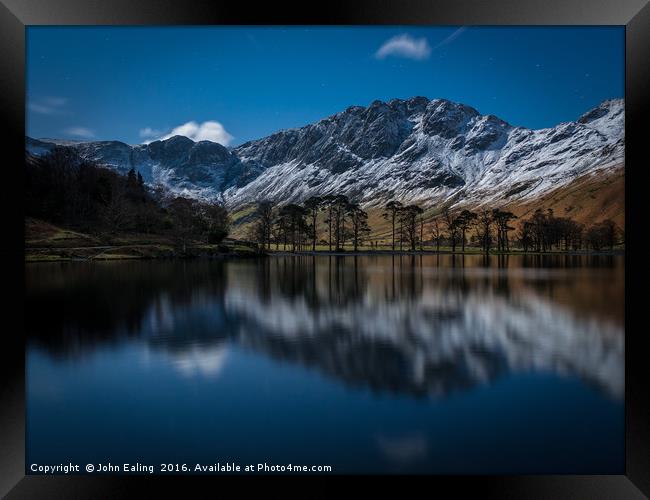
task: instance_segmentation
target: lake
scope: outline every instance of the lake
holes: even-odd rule
[[[523,473],[624,474],[624,258],[608,256],[367,256],[276,256],[258,259],[48,263],[26,265],[26,451],[28,464],[89,463],[208,464],[331,465],[333,473],[511,474]]]

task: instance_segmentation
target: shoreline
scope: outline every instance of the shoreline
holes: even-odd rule
[[[235,248],[224,251],[217,248],[218,246],[189,247],[186,253],[179,252],[169,245],[131,245],[91,247],[25,247],[25,263],[60,262],[124,261],[131,260],[172,260],[243,258],[252,258],[261,256],[257,251]]]
[[[287,251],[276,251],[266,252],[266,255],[273,256],[316,256],[320,255],[327,256],[362,256],[385,255],[397,255],[401,256],[408,255],[415,256],[422,255],[433,256],[438,255],[465,256],[540,256],[625,256],[625,249],[618,249],[611,251],[572,251],[566,252],[560,251],[538,252],[525,252],[521,251],[499,252],[490,252],[488,255],[482,252],[470,251],[461,252],[443,251],[402,251],[382,250],[344,251],[299,251],[295,252]]]
[[[129,232],[104,234],[89,234],[68,228],[63,228],[35,218],[25,218],[24,262],[71,262],[170,259],[186,260],[191,259],[222,259],[285,256],[426,256],[450,255],[454,257],[477,256],[501,257],[510,256],[625,256],[625,246],[621,245],[611,250],[554,250],[543,252],[533,251],[525,252],[520,248],[514,247],[505,252],[493,249],[486,255],[480,247],[466,245],[464,252],[459,244],[453,252],[451,245],[441,245],[438,251],[436,245],[426,245],[413,251],[405,248],[393,250],[391,244],[376,246],[361,245],[357,251],[352,250],[352,246],[330,251],[327,242],[320,242],[312,252],[312,241],[301,250],[291,251],[281,243],[277,247],[275,241],[268,249],[260,251],[258,243],[227,237],[217,243],[187,237],[184,242],[167,234],[160,234]]]
[[[200,251],[186,255],[182,255],[167,251],[159,253],[154,252],[145,254],[114,253],[102,252],[97,255],[88,256],[69,254],[70,248],[25,248],[25,263],[62,262],[118,261],[137,260],[175,260],[256,258],[298,256],[302,257],[331,256],[341,257],[360,256],[454,256],[462,257],[469,256],[492,257],[527,256],[533,257],[540,256],[564,256],[568,257],[585,256],[625,256],[625,249],[618,249],[611,251],[571,251],[527,252],[519,251],[482,253],[475,251],[455,252],[444,250],[438,251],[428,250],[418,251],[367,250],[353,251],[329,251],[325,250],[309,251],[268,251],[264,252],[235,250],[227,252],[211,251]],[[127,247],[111,247],[110,250],[134,248],[134,246]],[[84,250],[83,246],[77,250]]]

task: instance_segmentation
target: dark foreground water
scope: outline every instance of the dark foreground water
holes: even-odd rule
[[[335,473],[624,473],[624,262],[622,257],[482,257],[420,256],[300,257],[231,261],[162,261],[28,265],[26,271],[28,342],[27,363],[27,464],[93,463],[190,464],[203,463],[331,465]]]

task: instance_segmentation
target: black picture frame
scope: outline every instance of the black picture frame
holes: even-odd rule
[[[6,144],[2,161],[4,183],[1,197],[5,226],[2,250],[6,291],[3,303],[5,322],[0,350],[3,354],[0,391],[0,494],[10,498],[114,498],[130,493],[132,487],[147,488],[148,496],[153,496],[153,489],[187,494],[188,478],[176,476],[171,484],[171,477],[79,476],[25,476],[25,434],[24,313],[24,265],[22,197],[25,128],[25,27],[29,25],[138,25],[275,24],[490,25],[624,25],[626,34],[626,93],[625,97],[626,143],[626,306],[626,375],[626,467],[624,476],[438,476],[420,477],[431,493],[453,487],[454,496],[472,492],[481,496],[504,498],[644,498],[650,494],[650,420],[649,389],[644,383],[648,370],[642,345],[644,336],[639,307],[644,297],[640,261],[643,188],[642,176],[648,162],[642,135],[650,112],[650,4],[645,0],[355,0],[297,4],[272,2],[262,3],[156,0],[0,0],[0,124]],[[212,489],[225,476],[191,478]],[[340,491],[337,483],[329,478],[326,485]],[[371,483],[381,486],[384,479],[376,478]]]

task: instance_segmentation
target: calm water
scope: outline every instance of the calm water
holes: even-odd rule
[[[331,465],[337,473],[624,473],[624,262],[622,257],[498,257],[404,256],[329,257],[325,256],[232,261],[159,261],[28,265],[26,270],[28,343],[27,362],[27,463],[96,463],[247,463]]]

